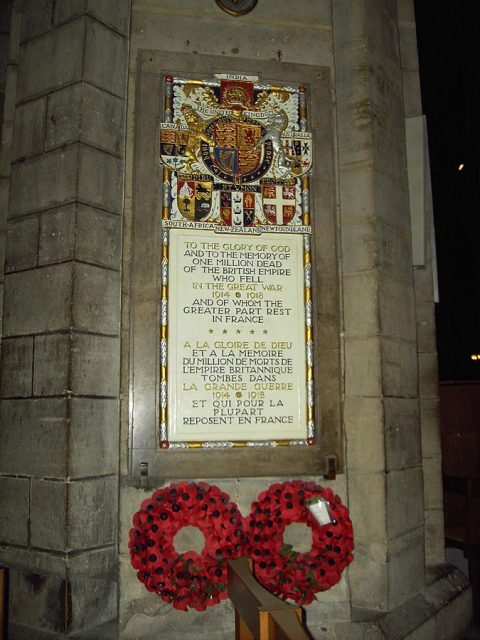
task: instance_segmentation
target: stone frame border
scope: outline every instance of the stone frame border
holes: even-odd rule
[[[157,161],[156,129],[163,113],[163,74],[167,72],[209,74],[225,67],[227,61],[217,56],[195,55],[177,56],[169,52],[155,51],[140,51],[137,63],[137,84],[136,88],[130,278],[129,284],[131,305],[128,392],[130,401],[129,414],[129,476],[147,475],[152,478],[239,477],[273,476],[280,472],[285,475],[307,475],[327,473],[327,459],[335,460],[336,471],[343,471],[341,391],[340,324],[340,295],[337,258],[337,227],[335,202],[334,157],[330,70],[324,67],[256,61],[241,59],[228,60],[228,71],[251,69],[267,81],[309,85],[311,128],[314,132],[316,165],[311,178],[313,282],[315,292],[313,322],[315,341],[315,398],[318,445],[306,448],[297,448],[209,450],[160,450],[158,431],[160,399],[159,370],[159,310],[161,274],[162,171]]]

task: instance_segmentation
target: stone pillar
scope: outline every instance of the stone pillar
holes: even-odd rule
[[[63,633],[100,623],[116,616],[118,430],[121,225],[123,191],[124,122],[130,1],[126,0],[81,0],[55,3],[48,0],[24,0],[23,5],[11,164],[5,270],[4,322],[1,368],[0,496],[4,515],[0,524],[0,561],[11,567],[10,617],[15,626],[23,625],[45,631]]]
[[[345,421],[350,512],[355,525],[357,549],[350,571],[353,607],[391,611],[424,585],[424,518],[416,332],[415,298],[412,273],[410,223],[405,144],[405,130],[396,0],[365,0],[359,3],[340,0],[332,3],[333,15],[338,129],[338,145],[345,326]]]
[[[425,512],[425,555],[427,567],[445,563],[440,429],[437,359],[435,321],[434,284],[436,277],[435,257],[432,253],[435,240],[433,236],[433,210],[429,169],[427,140],[425,139],[424,148],[427,155],[425,182],[425,264],[414,271],[414,279],[417,323],[421,432],[424,482]],[[413,0],[398,0],[400,44],[404,93],[405,117],[409,118],[422,116],[422,110],[414,9]]]

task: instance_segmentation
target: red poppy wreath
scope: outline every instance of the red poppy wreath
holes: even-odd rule
[[[216,487],[203,482],[181,482],[155,491],[152,497],[142,502],[140,510],[134,515],[129,544],[132,564],[137,571],[137,576],[149,591],[157,593],[163,601],[173,604],[174,608],[187,611],[189,607],[201,611],[227,597],[227,560],[245,554],[245,540],[242,517],[235,503],[231,502],[229,496]],[[174,545],[174,537],[181,528],[189,525],[196,527],[205,535],[205,545],[201,552],[189,551],[182,554],[177,552]]]
[[[314,600],[316,592],[327,590],[340,580],[341,572],[353,560],[352,551],[354,547],[352,526],[347,509],[330,489],[325,489],[313,482],[297,480],[290,482],[276,483],[260,494],[257,501],[253,503],[247,526],[249,540],[248,553],[255,563],[255,577],[268,590],[283,599],[290,599],[300,604],[309,604]],[[307,553],[295,552],[291,546],[284,544],[283,537],[286,526],[292,523],[303,523],[312,529],[312,547]],[[327,501],[331,522],[321,526],[308,510],[309,502],[320,496]]]

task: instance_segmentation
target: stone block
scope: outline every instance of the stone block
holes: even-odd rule
[[[68,546],[70,550],[75,551],[111,544],[116,540],[116,525],[118,497],[117,492],[117,478],[109,477],[75,480],[69,486],[68,527]]]
[[[408,601],[395,608],[380,619],[378,623],[384,634],[384,637],[392,640],[411,639],[413,631],[413,637],[418,637],[415,632],[418,628],[422,627],[424,622],[430,618],[433,619],[434,609],[425,599],[422,594],[417,594],[412,596]],[[432,636],[428,640],[434,640]]]
[[[354,561],[349,566],[349,579],[351,591],[351,602],[354,607],[384,611],[388,610],[388,600],[389,588],[386,559],[387,548],[385,544],[378,544],[360,545],[357,538]]]
[[[421,300],[426,303],[434,304],[434,286],[433,284],[434,280],[431,266],[427,264],[426,268],[414,270],[414,276],[415,288],[418,300]],[[425,241],[429,243],[433,241],[427,229]],[[428,212],[426,212],[426,224],[428,224],[431,218],[428,217]],[[427,260],[428,256],[428,244],[427,245]]]
[[[382,341],[383,385],[384,394],[388,396],[405,397],[414,397],[418,395],[418,381],[417,358],[416,344],[413,342],[407,342],[396,338],[384,337]]]
[[[58,576],[38,573],[28,570],[15,570],[10,572],[10,590],[11,594],[9,612],[11,622],[19,623],[32,628],[30,638],[36,637],[37,628],[41,637],[41,630],[59,633],[67,631],[66,626],[68,618],[68,601],[70,588],[67,580]]]
[[[7,67],[5,92],[3,97],[4,101],[3,110],[3,126],[7,123],[13,125],[15,116],[16,106],[17,69],[16,64],[9,64]],[[4,170],[3,162],[5,162],[7,156],[2,159],[2,170]],[[8,139],[11,144],[11,130],[9,130],[9,136]]]
[[[10,181],[9,172],[8,176],[0,176],[0,206],[2,210],[6,212],[8,208],[9,195],[10,185]],[[3,222],[2,229],[2,233],[5,233],[5,228]]]
[[[118,338],[85,334],[74,334],[72,341],[71,382],[71,389],[75,395],[102,396],[119,397],[119,366],[120,346]]]
[[[344,292],[344,307],[345,329],[347,335],[351,338],[361,338],[378,335],[379,331],[379,319],[380,311],[378,307],[378,287],[377,274],[371,270],[371,272],[352,275],[344,278],[343,282]]]
[[[68,84],[74,83],[81,79],[82,71],[85,33],[85,19],[81,18],[67,24],[25,43],[21,51],[17,95],[17,100],[21,102],[31,98],[43,95]],[[42,64],[37,64],[40,59]]]
[[[379,307],[380,323],[383,335],[416,344],[415,302],[413,286],[409,283],[398,281],[384,275],[380,278],[379,287],[379,299],[378,303]]]
[[[397,606],[422,589],[425,584],[424,530],[422,526],[391,541],[389,547],[388,567],[389,583],[389,608]]]
[[[45,128],[46,98],[41,98],[16,107],[15,115],[15,122],[12,154],[11,158],[12,162],[21,158],[23,159],[43,152],[43,147]]]
[[[71,0],[67,3],[56,3],[54,9],[54,23],[57,24],[70,20],[85,13],[96,18],[103,23],[125,35],[128,35],[128,30],[130,15],[130,2],[123,0],[119,1],[113,0]]]
[[[425,519],[425,558],[427,566],[441,565],[445,563],[444,528],[444,522],[443,509],[427,510],[424,515]]]
[[[4,88],[6,83],[6,77],[8,62],[9,38],[8,29],[9,27],[5,24],[9,16],[4,14],[8,12],[0,10],[3,13],[0,13],[0,24],[4,25],[1,33],[0,34],[0,61],[1,59],[0,68],[0,87]]]
[[[29,213],[61,205],[76,199],[77,191],[78,150],[76,144],[34,158],[23,163],[18,163],[12,166],[9,218],[14,218]]]
[[[75,253],[78,259],[101,266],[105,266],[114,269],[120,268],[121,245],[121,220],[120,216],[110,214],[78,204],[77,210],[76,241]]]
[[[420,409],[421,407],[421,429],[422,453],[424,457],[439,457],[441,454],[440,427],[440,404],[438,398],[421,399]]]
[[[437,633],[434,640],[462,640],[466,637],[468,637],[467,632],[472,624],[472,593],[470,588],[461,593],[446,607],[438,612],[436,619],[436,625]]]
[[[408,530],[421,527],[424,523],[424,511],[423,478],[423,473],[421,468],[413,468],[405,471],[406,505],[406,525]]]
[[[364,219],[357,222],[349,221],[344,222],[342,226],[342,260],[343,272],[345,276],[350,276],[359,272],[372,271],[376,266],[378,252],[375,226],[372,219]],[[343,217],[347,217],[348,213],[342,208],[344,212]],[[349,176],[353,172],[348,172]]]
[[[426,509],[441,509],[443,505],[442,469],[441,458],[424,458],[423,463],[424,491]]]
[[[71,619],[71,632],[78,631],[115,619],[117,615],[117,584],[116,567],[112,566],[109,574],[98,577],[94,574],[85,575],[78,579],[71,579],[72,604]]]
[[[75,256],[76,212],[76,205],[72,204],[52,210],[47,211],[41,215],[38,263],[44,265],[71,259]]]
[[[26,478],[22,478],[0,477],[0,503],[2,506],[2,518],[0,518],[0,544],[28,545],[28,525],[30,501],[30,480]]]
[[[40,477],[60,478],[65,476],[67,472],[67,401],[62,399],[12,399],[3,401],[0,406],[0,413],[2,429],[2,447],[0,447],[0,467],[5,474],[30,475]]]
[[[306,613],[306,619],[305,623],[310,633],[321,631],[326,624],[331,625],[332,623],[344,621],[349,619],[351,608],[349,600],[340,600],[329,602],[325,602],[323,597],[326,592],[322,592],[319,596],[320,599],[308,606]],[[337,584],[328,591],[335,591]],[[322,636],[319,637],[323,640]]]
[[[85,47],[84,74],[84,79],[99,87],[108,91],[119,97],[124,97],[126,92],[127,52],[127,40],[95,20],[87,19]]]
[[[88,13],[92,15],[105,24],[125,35],[129,34],[130,10],[130,2],[127,0],[87,0]]]
[[[112,268],[119,268],[121,248],[121,220],[119,216],[111,214],[80,204],[74,204],[45,212],[41,217],[38,263],[42,265],[54,262],[76,258],[83,261]]]
[[[52,21],[52,12],[53,6],[50,0],[25,0],[22,5],[22,20],[21,41],[31,39],[51,29]]]
[[[186,640],[209,640],[234,637],[234,613],[232,605],[228,599],[213,607],[209,607],[203,612],[189,611],[188,615],[177,615],[182,612],[176,611],[153,594],[148,593],[137,579],[129,580],[132,576],[132,569],[127,560],[121,565],[121,585],[120,594],[121,600],[119,609],[120,623],[120,637],[125,640],[135,640],[139,638],[150,640],[160,637],[164,640],[176,640],[180,637]],[[211,635],[214,628],[215,634]]]
[[[407,528],[406,519],[406,503],[407,497],[406,492],[405,471],[396,471],[386,475],[387,494],[386,507],[386,513],[388,532],[388,537],[395,537],[405,533]]]
[[[296,62],[300,64],[315,64],[318,60],[327,65],[332,64],[332,44],[330,18],[330,7],[324,1],[313,4],[302,2],[300,8],[297,3],[294,10],[285,4],[279,5],[270,0],[261,6],[257,5],[254,14],[245,17],[247,21],[259,19],[262,24],[262,29],[249,28],[249,36],[248,43],[242,38],[237,25],[228,15],[214,6],[205,9],[202,15],[202,31],[190,30],[187,41],[176,38],[176,33],[182,32],[185,28],[186,21],[194,20],[198,10],[194,6],[182,5],[182,13],[178,13],[178,8],[171,2],[154,7],[136,8],[135,17],[132,23],[133,39],[140,39],[141,45],[145,50],[158,48],[158,38],[160,33],[164,51],[179,52],[189,51],[232,58],[240,57],[278,62],[280,54],[282,62]],[[299,78],[291,77],[284,80],[293,82]],[[168,22],[168,29],[164,28]]]
[[[379,396],[382,392],[380,339],[376,337],[364,338],[351,338],[348,336],[345,340],[345,391],[347,396],[368,396],[372,397]]]
[[[386,519],[387,490],[385,476],[381,473],[376,474],[370,473],[352,473],[349,480],[349,493],[350,515],[353,526],[355,539],[368,540],[374,543],[382,543],[386,538],[387,532],[386,528],[387,524]]]
[[[0,369],[0,393],[2,397],[26,397],[31,396],[32,390],[32,371],[33,349],[33,338],[15,338],[9,339],[5,338],[2,342]]]
[[[352,96],[339,96],[338,108],[337,110],[339,126],[338,131],[338,147],[341,170],[355,166],[370,167],[371,172],[373,168],[373,156],[371,130],[372,106],[368,97],[360,97],[364,94],[369,92],[362,87],[358,88],[355,82],[348,79],[349,86],[354,88],[354,92],[359,94],[358,98],[352,100]],[[365,202],[360,198],[358,205],[362,213],[369,210],[365,208]],[[341,89],[341,83],[337,83],[337,96]],[[372,181],[369,186],[373,196]],[[374,180],[372,175],[370,181]]]
[[[385,465],[384,438],[383,404],[380,398],[370,398],[349,397],[345,398],[344,413],[345,428],[349,445],[348,456],[348,466],[350,472],[359,471],[365,473],[372,473],[384,471]]]
[[[13,122],[6,120],[2,122],[1,135],[2,133],[1,143],[3,148],[9,149],[12,141],[13,135]],[[0,156],[0,176],[8,176],[10,172],[10,162],[9,153],[2,153]],[[2,96],[0,106],[4,105],[2,93],[0,91],[0,96]]]
[[[436,639],[436,624],[435,619],[436,618],[432,617],[418,627],[408,636],[408,640],[432,640]]]
[[[67,393],[69,389],[69,380],[70,358],[71,338],[69,334],[49,334],[35,337],[35,351],[33,379],[33,393],[35,396],[50,395],[61,395]]]
[[[115,154],[120,154],[123,147],[124,135],[124,101],[98,88],[86,83],[79,83],[56,92],[48,98],[47,122],[45,144],[47,150],[70,143],[80,141]]]
[[[83,15],[86,11],[86,0],[70,0],[67,2],[55,3],[53,11],[53,23],[56,25],[70,21]]]
[[[39,230],[39,221],[38,216],[29,216],[22,219],[9,222],[7,228],[7,234],[5,264],[5,272],[9,272],[31,268],[37,265],[37,257]]]
[[[378,265],[390,276],[403,282],[413,283],[412,282],[411,236],[403,230],[386,223],[382,220],[377,220],[378,248]]]
[[[120,311],[120,280],[119,273],[102,268],[83,264],[76,264],[73,306],[73,324],[75,328],[91,332],[117,335],[119,331]]]
[[[399,30],[402,67],[405,69],[418,71],[419,67],[415,23],[414,21],[407,24],[400,22],[399,25]]]
[[[419,353],[418,361],[419,365],[419,371],[420,393],[421,397],[427,397],[434,398],[438,397],[438,362],[436,353]]]
[[[39,333],[70,328],[70,305],[72,290],[72,269],[70,264],[60,264],[35,270],[9,274],[5,277],[5,298],[4,335],[9,336],[13,335]]]
[[[119,415],[118,401],[111,399],[73,398],[71,404],[70,459],[70,477],[75,478],[116,473],[118,466],[118,452],[119,440],[118,425]]]
[[[122,209],[123,185],[123,164],[121,160],[98,150],[82,146],[79,159],[78,190],[79,199],[82,203],[107,210],[113,213],[120,213]]]
[[[423,111],[422,109],[420,83],[420,76],[417,70],[410,71],[410,70],[403,69],[402,78],[403,76],[404,94],[404,104],[405,116],[406,118],[419,116]]]
[[[387,470],[391,471],[405,469],[411,467],[419,467],[421,458],[420,427],[419,404],[418,399],[402,398],[384,398],[385,412],[385,435]]]
[[[82,113],[82,103],[83,83],[79,83],[68,86],[53,93],[48,96],[48,103],[45,136],[45,149],[48,151],[62,145],[80,141]]]
[[[394,166],[390,172],[390,161],[388,175],[382,172],[383,168],[380,161],[379,166],[374,176],[375,184],[375,213],[382,222],[390,226],[399,233],[406,239],[410,237],[410,213],[406,180],[401,181],[392,176]],[[401,166],[397,169],[402,173],[406,170],[406,163],[404,149],[398,152],[398,161]],[[394,150],[390,150],[389,155],[389,159],[393,158]],[[402,119],[401,127],[404,128],[404,123]],[[406,243],[405,250],[409,246]]]
[[[417,326],[418,348],[420,352],[436,352],[435,325],[435,310],[434,305],[430,302],[425,303],[417,303],[416,307],[417,311]]]
[[[31,544],[35,547],[56,551],[66,551],[67,532],[66,528],[67,520],[67,484],[62,481],[40,480],[32,479],[31,511],[30,515],[31,523]]]
[[[423,487],[423,479],[422,470],[419,468],[392,472],[386,475],[387,489],[387,515],[388,534],[390,538],[395,538],[405,534],[412,530],[423,526],[424,520]]]
[[[91,85],[84,84],[83,89],[82,112],[82,124],[81,141],[114,154],[119,155],[123,154],[124,136],[124,117],[125,105],[124,100]]]

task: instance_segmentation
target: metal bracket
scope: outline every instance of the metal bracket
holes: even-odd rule
[[[325,468],[324,479],[331,480],[335,480],[337,472],[337,465],[336,456],[330,455],[325,457]]]
[[[147,489],[149,484],[148,473],[148,463],[146,462],[141,462],[140,465],[139,486],[139,488]]]

